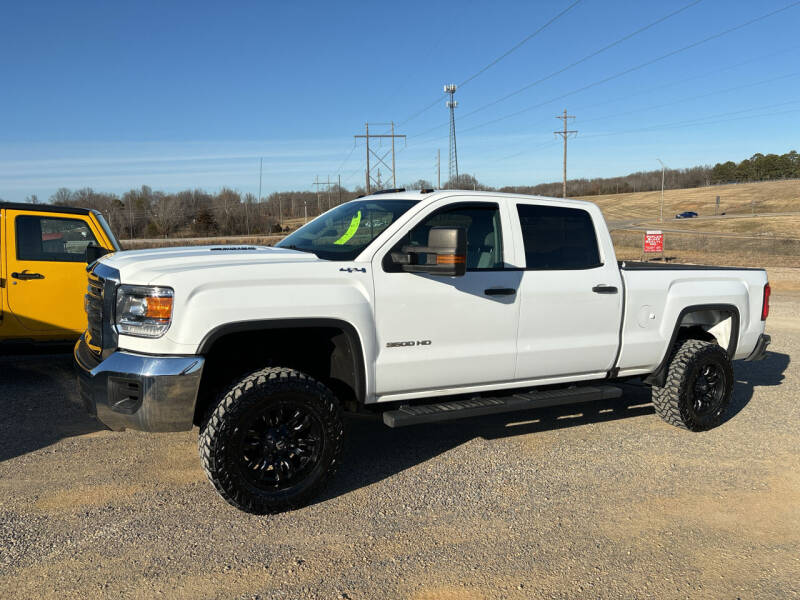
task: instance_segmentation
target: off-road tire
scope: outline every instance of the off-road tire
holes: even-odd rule
[[[306,504],[318,494],[337,468],[343,444],[343,430],[339,402],[327,386],[299,371],[281,367],[268,367],[255,372],[238,381],[222,394],[216,406],[200,426],[199,451],[203,467],[209,479],[221,496],[233,506],[247,512],[257,514],[270,514],[298,508]],[[256,423],[264,427],[255,415],[290,407],[293,403],[311,417],[321,440],[317,461],[309,472],[288,489],[273,489],[252,481],[260,469],[249,469],[242,464],[243,431]]]
[[[734,380],[732,367],[726,351],[713,342],[691,339],[678,342],[672,351],[665,381],[664,387],[652,386],[652,401],[657,414],[669,424],[693,431],[703,431],[711,429],[721,424],[730,401]],[[696,385],[698,378],[707,367],[715,369],[721,379],[719,397],[713,401],[706,412],[699,411],[696,404],[697,400]]]

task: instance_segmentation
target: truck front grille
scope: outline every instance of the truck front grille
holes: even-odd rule
[[[105,281],[93,273],[89,273],[88,278],[88,287],[87,291],[85,305],[87,316],[87,343],[91,350],[97,354],[100,354],[103,344],[103,308],[104,302],[103,297]]]

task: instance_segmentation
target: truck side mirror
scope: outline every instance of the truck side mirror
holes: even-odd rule
[[[448,276],[463,276],[466,271],[466,256],[467,252],[466,229],[459,227],[432,227],[429,232],[427,246],[404,246],[401,251],[409,257],[409,264],[401,264],[401,270],[405,272],[427,273],[435,275]]]
[[[101,257],[109,253],[108,249],[98,246],[90,244],[86,248],[86,264],[92,264]]]

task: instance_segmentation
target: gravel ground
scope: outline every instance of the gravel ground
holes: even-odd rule
[[[268,518],[239,513],[216,496],[200,468],[196,450],[197,431],[174,434],[115,433],[101,429],[78,407],[69,354],[0,355],[0,598],[319,598],[444,600],[490,598],[800,598],[800,372],[789,358],[800,351],[800,294],[777,293],[768,325],[774,343],[765,362],[735,364],[737,382],[729,420],[714,431],[696,435],[663,424],[654,414],[645,388],[630,386],[620,401],[396,430],[366,419],[348,422],[348,443],[342,468],[320,501],[304,509]]]

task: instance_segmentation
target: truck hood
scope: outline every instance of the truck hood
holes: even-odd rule
[[[249,246],[218,245],[208,246],[175,247],[126,251],[110,254],[100,259],[102,263],[119,271],[123,283],[148,284],[160,276],[171,273],[224,267],[228,268],[238,266],[254,266],[283,263],[320,262],[319,258],[311,253],[281,248],[262,246]]]

